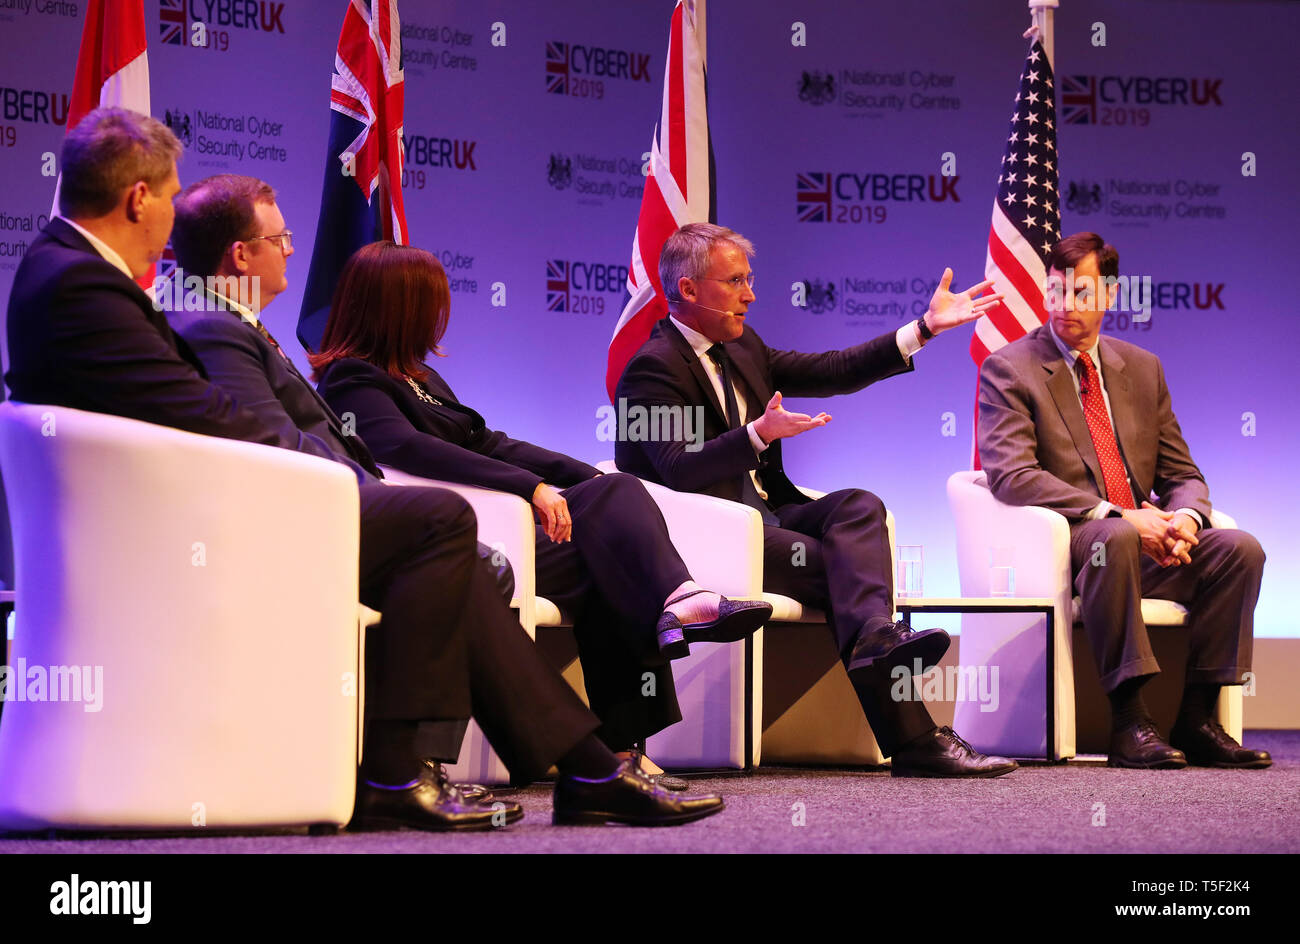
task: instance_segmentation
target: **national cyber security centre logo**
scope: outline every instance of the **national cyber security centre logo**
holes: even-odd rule
[[[897,113],[908,109],[920,111],[953,111],[962,109],[961,98],[955,94],[958,78],[956,74],[919,69],[884,71],[868,68],[841,68],[826,70],[801,70],[795,85],[798,101],[817,107],[835,105],[845,114],[876,116],[886,113]]]

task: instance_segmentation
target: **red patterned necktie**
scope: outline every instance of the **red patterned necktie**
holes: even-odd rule
[[[1102,468],[1108,501],[1119,508],[1132,509],[1136,507],[1101,389],[1098,374],[1089,354],[1085,352],[1079,354],[1076,364],[1079,369],[1080,393],[1083,409],[1094,447]]]

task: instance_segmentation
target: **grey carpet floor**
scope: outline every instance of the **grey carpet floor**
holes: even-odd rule
[[[1169,772],[1122,771],[1088,763],[1026,767],[1007,777],[983,781],[893,780],[887,772],[766,768],[748,775],[691,777],[693,789],[714,790],[726,796],[727,810],[704,821],[670,829],[551,827],[550,789],[543,784],[513,793],[528,812],[523,822],[498,832],[454,835],[401,831],[316,837],[293,833],[136,838],[0,839],[0,853],[742,853],[938,853],[942,852],[1109,853],[1300,853],[1300,731],[1247,733],[1247,744],[1273,752],[1275,765],[1266,771],[1219,771],[1194,768]]]

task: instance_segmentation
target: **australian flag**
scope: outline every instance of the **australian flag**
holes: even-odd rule
[[[404,245],[409,241],[402,197],[404,85],[397,0],[354,0],[348,5],[340,36],[331,84],[329,138],[320,213],[297,330],[300,341],[310,350],[319,350],[338,276],[346,260],[362,246],[385,238]]]

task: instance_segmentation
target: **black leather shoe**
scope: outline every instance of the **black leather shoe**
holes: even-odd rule
[[[896,777],[950,778],[993,778],[1013,772],[1020,766],[1013,760],[1004,757],[983,755],[975,751],[970,744],[955,733],[951,727],[943,726],[910,742],[891,759],[891,776]]]
[[[350,827],[356,829],[412,828],[433,831],[490,829],[519,821],[525,815],[519,803],[470,801],[464,796],[456,785],[450,783],[441,764],[426,760],[419,777],[408,786],[396,788],[377,786],[359,779],[355,811]]]
[[[651,773],[645,769],[644,763],[647,759],[643,753],[634,749],[627,752],[628,758],[635,764],[642,774],[662,788],[671,792],[685,792],[689,785],[684,779],[673,776],[663,772],[656,774]]]
[[[454,785],[466,801],[477,803],[491,803],[496,797],[487,786],[474,783],[458,783]]]
[[[1161,738],[1153,722],[1147,719],[1113,732],[1110,740],[1108,766],[1135,769],[1180,769],[1187,766],[1187,760],[1183,752],[1172,747]]]
[[[692,797],[674,795],[647,778],[631,760],[624,760],[610,777],[598,780],[585,779],[570,775],[561,775],[555,784],[553,822],[557,825],[594,825],[617,823],[640,826],[666,826],[683,824],[717,813],[725,807],[721,796],[713,794]]]
[[[660,653],[666,660],[682,659],[690,654],[689,644],[697,642],[734,642],[748,637],[767,622],[772,612],[772,605],[763,601],[732,600],[721,595],[717,615],[712,621],[683,624],[676,615],[667,610],[662,613],[657,624],[656,631]],[[682,595],[667,602],[669,606],[689,597],[709,591],[697,590]]]
[[[891,622],[859,635],[848,663],[848,670],[869,668],[882,664],[892,667],[902,665],[914,670],[916,659],[920,658],[922,673],[938,663],[949,647],[951,639],[947,631],[937,628],[916,631],[903,622]]]
[[[1268,752],[1244,748],[1222,728],[1216,720],[1211,719],[1195,727],[1183,727],[1176,723],[1169,741],[1184,753],[1187,763],[1197,766],[1236,769],[1262,769],[1271,766],[1272,758]]]

